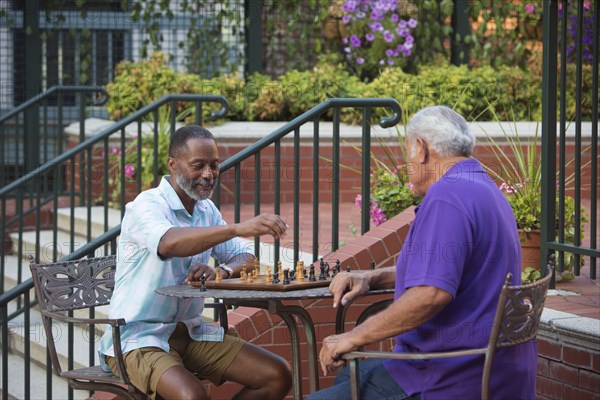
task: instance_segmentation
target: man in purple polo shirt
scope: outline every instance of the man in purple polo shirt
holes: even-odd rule
[[[406,140],[410,178],[416,192],[425,197],[419,206],[395,268],[384,268],[360,274],[340,274],[330,283],[334,306],[346,304],[369,289],[395,287],[395,301],[391,306],[347,333],[326,337],[319,355],[324,374],[332,372],[343,364],[340,355],[386,338],[395,337],[395,352],[436,352],[486,346],[489,337],[501,285],[507,273],[512,272],[515,285],[520,283],[520,248],[515,219],[508,202],[477,160],[470,157],[476,141],[462,116],[444,106],[426,107],[414,115],[407,127]],[[361,362],[361,394],[364,399],[476,399],[480,397],[483,355],[458,358],[426,360],[368,360]],[[535,395],[536,353],[535,342],[498,350],[495,355],[490,386],[491,397],[501,399],[533,399]],[[344,399],[350,397],[348,374],[344,371],[338,375],[333,386],[312,395],[308,399]]]

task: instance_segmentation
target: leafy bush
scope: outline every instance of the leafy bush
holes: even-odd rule
[[[435,104],[447,104],[466,117],[482,121],[494,119],[494,113],[502,120],[541,120],[541,74],[533,58],[531,71],[524,71],[517,67],[502,66],[496,69],[489,66],[470,68],[466,66],[440,65],[423,67],[415,74],[406,73],[401,68],[385,68],[373,82],[364,82],[344,69],[343,64],[331,58],[322,59],[311,71],[291,70],[275,80],[265,75],[254,74],[245,81],[236,73],[203,80],[194,75],[176,72],[166,64],[168,60],[162,53],[154,53],[148,61],[120,63],[116,70],[114,81],[107,86],[110,96],[107,107],[112,119],[120,119],[167,93],[199,93],[223,95],[229,102],[230,108],[227,118],[231,120],[248,120],[279,121],[290,120],[329,98],[336,97],[392,97],[399,101],[406,117],[424,106]],[[591,66],[584,66],[583,97],[581,104],[584,119],[589,119],[592,111]],[[568,117],[574,114],[575,66],[568,65],[567,93]],[[360,123],[362,116],[357,110],[343,109],[341,116],[342,121],[348,123]],[[373,123],[390,112],[385,109],[373,109]],[[211,105],[203,108],[204,119],[219,106]],[[186,111],[190,105],[178,104],[177,114]],[[194,118],[194,110],[189,110],[188,119]],[[326,114],[325,118],[331,118],[331,114]]]

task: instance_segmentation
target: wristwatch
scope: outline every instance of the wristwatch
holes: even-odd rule
[[[222,270],[227,272],[228,274],[227,278],[230,278],[233,274],[233,270],[227,264],[223,263],[221,263],[216,267]]]

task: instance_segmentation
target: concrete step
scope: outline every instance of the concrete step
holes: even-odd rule
[[[70,208],[62,208],[57,210],[57,227],[61,230],[68,232],[71,230],[71,217],[73,217],[74,223],[74,230],[76,234],[82,237],[87,237],[88,215],[87,207],[75,207],[72,214]],[[103,206],[95,206],[91,208],[91,217],[90,221],[92,238],[96,238],[112,228],[120,224],[121,220],[121,211],[116,209],[110,208],[107,209],[107,215],[108,229],[105,229],[105,211]]]
[[[48,398],[46,390],[47,386],[46,366],[33,363],[30,364],[30,391],[28,396],[25,396],[25,389],[24,370],[25,364],[22,356],[10,353],[8,355],[9,384],[8,385],[9,399],[44,400]],[[66,399],[68,392],[68,384],[64,379],[60,378],[54,374],[51,375],[52,395],[52,399]],[[89,398],[88,392],[77,390],[72,393],[75,400],[83,400]],[[0,364],[0,372],[3,370]]]
[[[69,233],[59,230],[55,240],[52,230],[43,230],[39,232],[40,263],[49,263],[54,261],[53,255],[55,248],[57,253],[57,260],[63,258],[71,253],[71,238]],[[27,232],[23,232],[21,239],[22,247],[22,255],[25,260],[30,255],[35,255],[36,243],[37,239],[35,230]],[[87,237],[76,235],[74,237],[74,251],[88,243]],[[11,233],[10,235],[13,245],[12,250],[12,254],[18,254],[18,249],[19,237],[18,233]],[[96,256],[101,256],[105,254],[104,248],[97,249]],[[109,248],[106,254],[109,254],[110,250]]]

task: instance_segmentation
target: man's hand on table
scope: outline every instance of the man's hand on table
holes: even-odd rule
[[[333,308],[338,307],[339,303],[344,306],[352,302],[356,298],[363,294],[368,292],[370,288],[369,280],[366,274],[353,274],[345,272],[341,272],[335,276],[329,286],[329,290],[333,295]]]
[[[185,283],[188,284],[199,281],[202,275],[202,274],[206,274],[206,280],[214,280],[216,275],[215,269],[207,264],[199,264],[194,266],[189,269],[188,275],[185,280]]]

